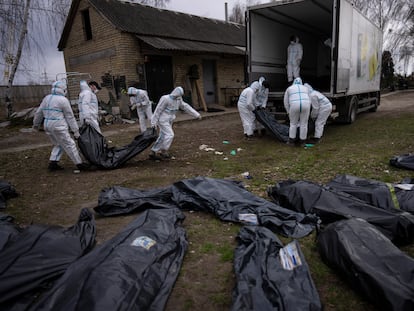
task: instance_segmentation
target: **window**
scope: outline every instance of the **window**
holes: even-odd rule
[[[87,40],[91,40],[92,38],[92,31],[90,19],[89,10],[87,9],[80,12],[82,13],[82,17],[84,29],[85,39]]]

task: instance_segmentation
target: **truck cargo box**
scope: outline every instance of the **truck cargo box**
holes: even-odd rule
[[[250,82],[254,81],[263,76],[270,82],[269,109],[273,109],[275,113],[284,112],[282,100],[284,92],[288,86],[286,66],[287,60],[287,49],[291,35],[297,35],[303,47],[303,55],[301,66],[300,75],[304,83],[308,83],[315,89],[325,94],[334,103],[334,111],[342,122],[352,123],[355,119],[357,113],[367,110],[375,111],[379,104],[382,48],[382,31],[361,13],[347,0],[284,0],[248,7],[246,15],[247,47],[247,72]]]

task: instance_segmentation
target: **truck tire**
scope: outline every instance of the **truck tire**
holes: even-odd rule
[[[370,109],[369,108],[369,112],[376,112],[378,107],[380,104],[380,92],[377,92],[376,94],[376,98],[374,106]]]
[[[348,113],[347,122],[345,123],[351,124],[355,122],[357,114],[358,108],[358,100],[357,96],[352,96],[347,106],[348,106]]]

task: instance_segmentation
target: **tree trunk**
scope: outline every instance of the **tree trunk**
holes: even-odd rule
[[[6,91],[6,101],[7,117],[9,118],[13,112],[13,102],[11,96],[11,92],[14,79],[20,60],[24,43],[26,38],[28,21],[30,8],[30,4],[31,0],[26,0],[24,11],[22,26],[19,38],[17,51],[15,57],[14,57],[12,66],[7,86]]]

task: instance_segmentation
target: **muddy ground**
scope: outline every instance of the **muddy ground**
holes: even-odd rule
[[[42,132],[30,132],[26,127],[0,128],[0,179],[4,179],[12,183],[20,194],[18,198],[10,200],[5,211],[15,217],[17,222],[24,226],[33,222],[69,226],[76,222],[80,209],[84,207],[92,208],[97,205],[98,194],[103,188],[118,185],[139,189],[146,189],[169,185],[181,179],[199,176],[211,176],[212,169],[203,165],[198,165],[199,161],[206,161],[203,152],[199,150],[199,146],[204,144],[227,153],[232,148],[261,148],[257,142],[246,142],[243,137],[239,114],[233,108],[233,113],[222,115],[204,114],[203,120],[180,122],[175,124],[175,137],[171,150],[175,159],[168,161],[154,162],[148,159],[149,150],[144,151],[121,168],[116,170],[73,173],[73,165],[65,155],[61,160],[66,170],[52,173],[47,171],[48,157],[51,148],[47,136]],[[223,262],[215,253],[202,253],[198,245],[207,243],[217,247],[235,246],[234,238],[238,230],[234,225],[214,221],[211,216],[195,212],[185,212],[186,218],[183,226],[189,228],[190,243],[184,266],[167,306],[167,310],[227,310],[229,305],[229,294],[234,285],[234,278],[222,279],[221,275],[229,273],[232,269],[232,262],[227,261]],[[383,97],[377,113],[370,113],[368,117],[380,117],[386,115],[404,114],[408,111],[414,111],[414,90],[402,93],[396,92]],[[97,241],[101,243],[111,238],[137,216],[130,215],[122,217],[110,218],[97,217]],[[104,135],[113,145],[120,146],[129,143],[138,132],[138,124],[115,124],[102,127]],[[218,238],[206,237],[209,229],[221,234]],[[228,147],[222,144],[226,140],[233,144]],[[273,137],[264,137],[263,141],[273,141]],[[356,118],[364,118],[368,116],[363,114]],[[234,176],[240,176],[239,172],[234,172]],[[206,226],[205,219],[211,220]]]

